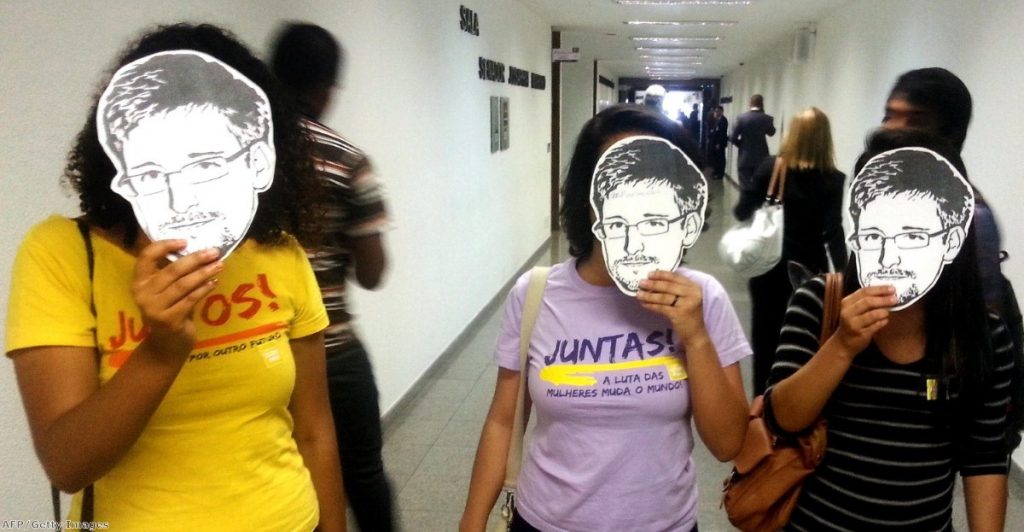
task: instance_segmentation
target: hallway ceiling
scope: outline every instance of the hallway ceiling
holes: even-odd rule
[[[551,24],[554,31],[587,33],[586,43],[593,48],[594,57],[612,73],[621,77],[658,77],[680,79],[721,77],[757,55],[766,48],[788,38],[787,46],[791,46],[796,34],[801,28],[812,27],[816,20],[849,2],[849,0],[751,0],[744,5],[722,5],[735,0],[698,0],[697,5],[622,5],[640,2],[625,0],[519,0]],[[682,37],[720,37],[719,40],[697,40],[652,42],[636,41],[633,37],[677,38]],[[637,51],[637,47],[690,47],[711,48],[715,50]],[[678,25],[629,25],[626,21],[674,22]],[[736,22],[729,25],[714,24],[692,25],[694,21]],[[672,0],[644,0],[650,4],[667,3]],[[660,59],[672,56],[688,56],[692,59]]]

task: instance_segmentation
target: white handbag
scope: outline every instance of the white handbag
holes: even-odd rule
[[[776,158],[765,201],[748,220],[739,223],[727,231],[720,240],[718,249],[721,258],[732,270],[746,277],[755,277],[768,272],[781,260],[783,243],[784,225],[783,200],[786,174],[786,166],[782,158]]]

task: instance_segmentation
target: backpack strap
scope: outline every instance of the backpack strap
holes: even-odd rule
[[[94,279],[95,263],[95,259],[89,226],[87,222],[82,217],[75,220],[79,231],[84,241],[87,258],[90,289],[90,309],[94,317],[96,316],[96,311],[94,297],[92,293],[92,288]]]
[[[94,283],[95,257],[91,239],[90,228],[84,218],[76,218],[75,221],[84,242],[87,260],[90,290],[90,309],[94,317],[96,316],[95,300],[93,290]],[[94,484],[89,484],[83,491],[80,515],[80,521],[87,522],[93,522],[94,506]],[[62,524],[60,490],[51,484],[52,502],[56,524],[55,531],[60,532]],[[100,363],[99,346],[98,342],[96,343],[97,363]],[[94,337],[96,333],[94,329]]]

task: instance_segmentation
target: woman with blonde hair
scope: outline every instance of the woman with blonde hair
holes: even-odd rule
[[[841,270],[846,262],[846,251],[841,220],[844,174],[836,169],[833,144],[828,117],[818,108],[812,107],[794,115],[778,156],[765,159],[753,176],[751,186],[742,190],[733,214],[740,222],[749,218],[765,199],[776,159],[781,159],[786,172],[784,195],[784,237],[782,258],[775,268],[760,276],[750,279],[748,285],[751,298],[751,336],[754,354],[753,388],[755,394],[763,394],[776,349],[785,311],[792,289],[787,273],[787,265],[791,260],[799,263],[814,273],[829,271],[829,260],[836,270]]]

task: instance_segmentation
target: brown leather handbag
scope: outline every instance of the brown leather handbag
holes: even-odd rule
[[[779,530],[787,523],[799,497],[804,479],[812,474],[824,456],[826,445],[827,422],[822,416],[803,434],[795,438],[785,438],[774,435],[770,432],[763,418],[763,396],[758,396],[753,402],[749,418],[749,425],[740,453],[734,460],[734,470],[724,483],[723,503],[731,523],[744,532],[767,532]],[[842,294],[842,275],[829,273],[826,277],[826,289],[820,343],[824,343],[837,328]]]

